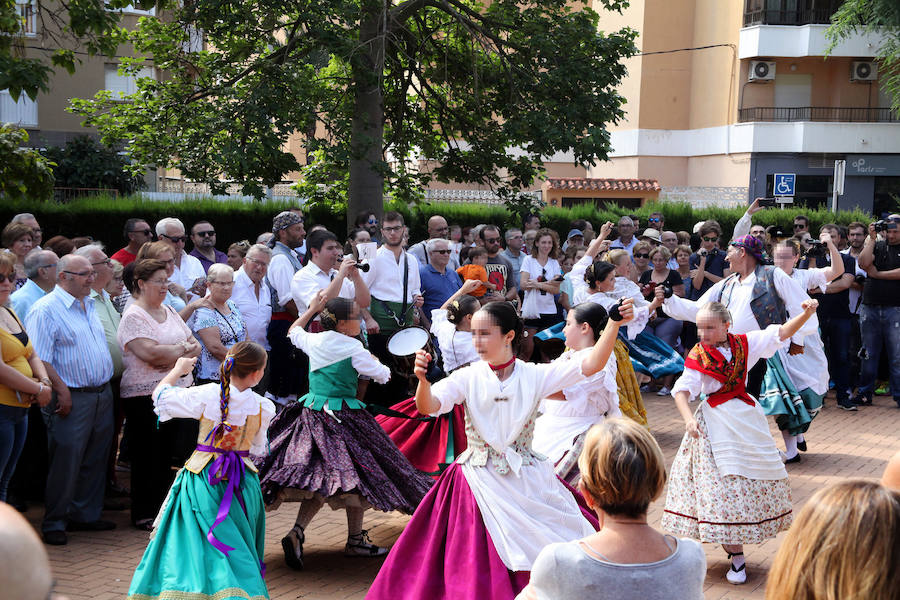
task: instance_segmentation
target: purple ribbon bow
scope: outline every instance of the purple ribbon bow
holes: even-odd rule
[[[229,513],[235,494],[246,515],[246,510],[240,489],[242,479],[245,467],[242,458],[250,455],[248,451],[227,450],[207,445],[198,444],[196,450],[203,452],[209,452],[218,454],[209,470],[208,477],[210,485],[215,485],[227,479],[227,486],[219,507],[215,521],[207,533],[207,539],[213,546],[227,556],[233,548],[215,538],[212,531],[226,519]]]

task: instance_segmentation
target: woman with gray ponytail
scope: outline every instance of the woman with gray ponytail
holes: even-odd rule
[[[200,422],[196,449],[178,474],[154,524],[154,533],[132,580],[128,598],[196,597],[232,597],[269,598],[265,583],[264,546],[265,520],[263,499],[255,466],[249,456],[265,453],[268,426],[275,413],[274,403],[251,390],[263,378],[267,357],[266,351],[258,343],[243,341],[229,348],[219,369],[220,381],[190,388],[176,387],[177,380],[194,368],[197,358],[180,357],[171,371],[158,385],[151,396],[160,422],[175,418],[192,418]],[[202,554],[185,560],[186,549]]]
[[[429,488],[432,481],[412,466],[378,425],[357,396],[358,376],[365,375],[382,384],[390,378],[390,371],[367,350],[357,338],[360,333],[360,309],[354,301],[339,297],[326,301],[323,289],[288,330],[288,339],[310,357],[309,393],[284,409],[273,421],[270,429],[271,453],[259,463],[263,496],[269,508],[277,508],[282,501],[299,501],[300,505],[294,526],[281,541],[286,564],[297,571],[304,568],[303,546],[306,528],[320,508],[327,502],[332,509],[344,508],[347,512],[348,536],[344,554],[353,557],[376,557],[386,554],[388,549],[372,543],[362,526],[364,509],[371,507],[384,511],[398,510],[411,515]],[[317,314],[324,332],[310,333],[303,329]]]

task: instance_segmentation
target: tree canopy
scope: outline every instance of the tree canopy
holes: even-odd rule
[[[102,91],[94,99],[73,101],[73,109],[99,129],[108,143],[125,141],[135,165],[177,166],[185,176],[223,190],[223,181],[241,182],[244,193],[256,194],[302,168],[285,143],[302,133],[311,178],[348,180],[349,212],[381,208],[384,191],[404,198],[432,180],[476,182],[511,191],[532,184],[546,156],[568,151],[582,165],[606,159],[610,144],[607,125],[623,118],[622,99],[615,90],[626,71],[620,60],[635,53],[634,31],[600,32],[598,15],[587,2],[500,0],[482,3],[474,0],[202,0],[186,3],[163,0],[155,17],[143,17],[134,31],[121,33],[145,59],[122,59],[121,70],[135,74],[152,63],[163,76],[138,79],[138,92],[124,100]],[[619,10],[626,4],[620,0],[601,0],[604,9]],[[428,168],[419,169],[420,159],[428,160]]]
[[[882,43],[876,52],[880,63],[879,76],[883,87],[891,96],[893,109],[900,112],[900,2],[896,0],[845,0],[832,17],[832,23],[827,32],[830,42],[829,52],[842,40],[855,33],[866,32],[876,33],[882,36]]]

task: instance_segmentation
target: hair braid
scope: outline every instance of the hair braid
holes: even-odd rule
[[[228,422],[228,418],[230,395],[230,381],[232,369],[234,365],[234,354],[227,354],[220,368],[220,387],[221,391],[220,398],[221,422],[216,431],[216,437],[223,435],[225,431],[232,431],[232,426]]]

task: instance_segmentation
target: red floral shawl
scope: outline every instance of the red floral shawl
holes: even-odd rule
[[[720,389],[707,397],[707,401],[711,407],[715,407],[731,399],[739,399],[750,405],[754,405],[754,399],[746,392],[745,384],[748,367],[748,344],[746,335],[734,335],[729,333],[726,338],[732,354],[731,361],[726,361],[723,355],[714,346],[710,346],[699,343],[694,346],[685,360],[685,367],[698,371],[711,377],[723,384]]]

